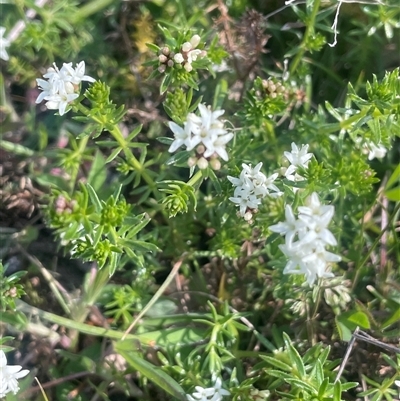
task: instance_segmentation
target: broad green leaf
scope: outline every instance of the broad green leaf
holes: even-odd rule
[[[349,341],[352,335],[352,333],[356,328],[358,326],[364,329],[369,329],[370,325],[368,317],[364,312],[358,311],[352,311],[344,312],[335,318],[337,325],[338,330],[341,337],[343,341]]]

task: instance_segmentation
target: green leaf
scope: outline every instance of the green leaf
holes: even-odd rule
[[[334,385],[333,400],[334,401],[341,401],[341,395],[342,391],[341,384],[338,380]]]
[[[400,164],[398,164],[398,165],[388,180],[388,181],[386,185],[385,190],[387,190],[392,187],[395,183],[399,183],[400,181]]]
[[[293,385],[297,387],[297,388],[307,392],[311,395],[317,395],[317,389],[308,383],[307,383],[303,380],[291,377],[292,378],[287,378],[285,381],[288,383]]]
[[[98,197],[96,192],[92,186],[88,183],[86,186],[87,190],[88,190],[89,196],[91,200],[95,207],[97,213],[100,213],[102,209],[102,206],[100,201]]]
[[[400,186],[393,189],[387,190],[384,192],[386,197],[390,200],[395,202],[400,201]]]
[[[99,191],[104,183],[106,179],[107,175],[107,171],[105,165],[104,157],[100,151],[96,151],[95,157],[90,170],[87,181],[93,188],[94,190]]]
[[[146,43],[145,45],[152,51],[156,53],[158,53],[160,50],[160,48],[156,45],[152,43]]]
[[[227,96],[228,90],[228,84],[226,80],[225,79],[221,79],[218,83],[215,89],[214,96],[214,98],[212,108],[214,110],[221,109],[223,103],[226,96]]]
[[[268,356],[260,355],[260,358],[264,360],[273,366],[277,368],[287,372],[291,372],[292,371],[292,367],[289,365],[275,358]]]
[[[173,141],[173,139],[168,137],[159,137],[155,139],[158,141],[166,145],[171,145],[171,144]]]
[[[139,353],[132,350],[127,350],[120,346],[121,343],[117,343],[115,347],[116,351],[120,353],[131,366],[154,383],[171,395],[179,400],[186,401],[186,395],[184,391],[181,386],[166,373],[158,367],[155,366],[141,357]],[[129,342],[132,349],[132,342]]]
[[[142,128],[142,124],[139,125],[130,133],[126,139],[127,142],[131,141],[133,139],[140,133]]]
[[[400,308],[397,308],[389,318],[383,322],[381,326],[383,330],[395,323],[399,323],[400,319]]]
[[[0,147],[9,152],[17,155],[28,156],[32,156],[34,155],[34,151],[22,145],[7,141],[3,140],[0,140]]]
[[[358,326],[364,329],[370,329],[370,323],[368,317],[364,312],[358,311],[347,311],[349,312],[344,312],[340,315],[335,318],[337,325],[338,330],[342,340],[344,341],[348,341],[351,339],[352,333],[356,328]]]
[[[318,391],[318,399],[323,399],[324,396],[327,389],[329,383],[329,379],[327,378],[326,377],[320,385]]]
[[[172,74],[165,74],[165,75],[160,86],[160,94],[164,94],[166,90],[167,90],[169,86],[172,82]]]
[[[112,152],[107,158],[105,162],[106,164],[109,163],[117,157],[120,152],[121,152],[122,148],[118,147],[117,148],[112,151]]]

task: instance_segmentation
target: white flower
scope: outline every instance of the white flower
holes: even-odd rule
[[[74,93],[70,94],[66,92],[61,92],[61,93],[46,97],[47,102],[46,103],[46,107],[49,109],[57,109],[59,110],[59,114],[61,115],[65,114],[68,104],[74,100],[79,97],[79,95]]]
[[[269,227],[271,231],[278,233],[285,236],[285,244],[278,246],[288,259],[283,274],[304,274],[309,285],[313,284],[317,278],[333,277],[332,273],[327,270],[330,264],[341,260],[340,256],[327,251],[325,248],[328,245],[336,245],[337,241],[327,227],[333,217],[334,211],[334,207],[329,205],[321,205],[317,194],[313,193],[306,201],[306,206],[298,207],[299,213],[297,220],[290,205],[285,206],[285,221]]]
[[[22,370],[21,371],[22,367],[18,365],[7,366],[7,359],[4,352],[0,349],[0,397],[5,397],[7,393],[12,392],[15,394],[19,391],[18,379],[25,377],[29,372],[29,370]]]
[[[368,160],[372,160],[375,158],[381,159],[382,158],[386,156],[387,150],[382,144],[375,145],[372,141],[367,144],[367,148],[369,152],[368,156]]]
[[[284,154],[285,156],[291,164],[287,169],[285,173],[286,178],[292,181],[301,181],[303,178],[296,172],[298,167],[300,166],[304,168],[308,166],[309,161],[313,155],[312,153],[307,153],[309,145],[302,145],[300,150],[297,145],[293,142],[291,145],[292,150],[289,152],[285,151]]]
[[[263,198],[268,195],[275,197],[282,194],[273,182],[277,178],[278,174],[274,174],[268,178],[261,172],[262,162],[260,162],[253,168],[249,165],[243,163],[241,172],[239,178],[228,176],[228,180],[235,186],[234,195],[228,199],[239,206],[239,214],[247,220],[251,220],[251,213],[249,213],[248,209],[257,209],[258,205],[261,204]],[[269,190],[275,191],[276,193],[269,194]]]
[[[178,149],[182,145],[186,146],[187,150],[191,150],[200,142],[200,138],[193,138],[191,132],[191,126],[190,122],[184,122],[184,128],[180,127],[180,126],[173,122],[169,122],[168,124],[170,128],[174,134],[175,138],[168,151],[172,153]]]
[[[398,387],[400,387],[400,380],[397,380],[393,383]]]
[[[222,397],[226,395],[230,395],[230,393],[229,391],[222,388],[222,380],[218,377],[215,382],[214,387],[217,393],[218,394]]]
[[[222,388],[222,382],[220,378],[217,378],[213,387],[205,388],[198,386],[195,387],[195,392],[191,395],[187,395],[187,399],[190,401],[221,401],[225,395],[230,395],[229,391]]]
[[[224,123],[218,119],[224,112],[224,110],[219,110],[213,111],[205,105],[199,104],[198,108],[200,112],[200,116],[193,113],[189,113],[185,122],[183,128],[173,122],[168,123],[170,128],[174,133],[176,139],[169,148],[169,152],[173,152],[183,145],[186,146],[186,150],[191,150],[198,145],[202,144],[205,147],[199,147],[197,151],[199,155],[206,159],[216,154],[227,162],[229,158],[226,148],[226,144],[235,136],[224,128]]]
[[[79,85],[82,81],[95,82],[95,79],[89,76],[85,75],[85,63],[86,62],[82,61],[80,63],[76,64],[76,69],[72,68],[72,63],[64,63],[62,68],[61,71],[65,71],[66,80],[71,82],[75,85]]]
[[[300,233],[301,237],[305,230],[305,224],[295,218],[291,205],[285,205],[285,222],[280,222],[275,225],[270,226],[269,229],[274,232],[285,236],[285,242],[288,247],[292,246],[295,236]]]
[[[9,60],[9,56],[6,50],[6,48],[10,46],[10,42],[8,39],[4,38],[5,30],[7,30],[3,27],[0,27],[0,58],[6,61]]]
[[[62,68],[59,70],[55,63],[47,71],[47,72],[42,76],[48,80],[40,79],[36,80],[39,88],[42,90],[35,102],[39,103],[46,99],[46,107],[49,109],[58,109],[60,115],[65,114],[69,103],[70,103],[79,97],[79,86],[82,81],[94,82],[95,81],[92,77],[85,75],[85,62],[82,61],[77,64],[75,70],[72,66],[72,63],[64,63]]]
[[[210,138],[203,139],[203,143],[206,147],[206,150],[203,155],[206,159],[215,153],[219,155],[223,160],[228,161],[229,159],[228,153],[226,152],[225,145],[235,136],[231,133],[221,136],[214,136]]]

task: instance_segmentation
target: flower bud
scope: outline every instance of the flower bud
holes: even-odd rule
[[[184,58],[182,54],[180,53],[178,53],[174,55],[174,61],[179,64],[183,63],[184,62]]]
[[[191,167],[195,166],[197,163],[198,159],[195,157],[190,157],[188,160],[188,166]]]
[[[159,55],[159,62],[162,63],[166,63],[168,59],[167,56],[163,55],[165,54],[160,54],[162,55]]]
[[[220,170],[221,168],[221,163],[219,159],[217,158],[212,158],[210,161],[210,165],[213,170],[216,171]]]
[[[208,166],[208,161],[203,157],[202,157],[198,160],[197,165],[201,170],[202,170],[206,169]]]
[[[196,48],[199,44],[201,39],[199,35],[195,34],[197,35],[192,36],[191,40],[190,38],[190,43],[192,47],[192,48]]]
[[[192,50],[192,46],[190,42],[187,42],[183,43],[182,47],[182,51],[185,52],[190,52],[188,51]]]
[[[170,48],[167,46],[166,46],[162,48],[161,51],[163,55],[168,56],[170,53]]]
[[[158,68],[158,70],[160,73],[164,73],[166,69],[166,65],[165,64],[161,64]]]
[[[171,59],[169,59],[167,63],[168,68],[169,67],[173,67],[174,63],[175,62]]]
[[[188,72],[191,72],[193,69],[192,65],[190,63],[186,62],[184,65],[184,69]]]

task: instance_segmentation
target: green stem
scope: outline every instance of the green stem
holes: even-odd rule
[[[200,170],[198,170],[195,175],[191,177],[187,184],[188,185],[193,187],[196,182],[199,181],[200,178],[202,178],[202,171]]]
[[[154,192],[156,185],[154,181],[146,171],[144,167],[136,158],[133,154],[129,147],[118,126],[114,126],[114,127],[110,132],[111,134],[118,143],[124,152],[128,162],[135,170],[139,172],[142,177],[153,191]]]
[[[114,125],[113,129],[109,131],[125,154],[127,161],[143,178],[152,190],[155,195],[158,196],[158,191],[156,191],[156,183],[146,171],[144,167],[137,159],[133,154],[126,141],[118,125]],[[88,108],[77,102],[74,106],[84,115],[87,116],[96,122],[102,125],[105,123],[95,116],[89,116],[89,112]]]
[[[98,12],[111,5],[114,1],[115,0],[94,0],[90,2],[79,8],[79,11],[73,15],[70,19],[70,23],[72,24],[76,24],[81,21]]]
[[[79,167],[82,163],[81,162],[83,153],[85,152],[86,148],[89,138],[89,136],[85,136],[87,137],[82,138],[79,143],[78,148],[74,153],[73,156],[74,159],[78,159],[80,160],[78,164],[77,163],[77,168],[72,171],[71,173],[70,188],[71,194],[72,194],[75,188],[78,175],[79,171]]]
[[[314,27],[316,16],[320,7],[321,0],[314,0],[313,8],[307,26],[302,42],[299,47],[300,49],[295,58],[290,68],[290,75],[292,75],[297,68],[305,53],[307,49],[306,46],[310,36],[314,33]]]

